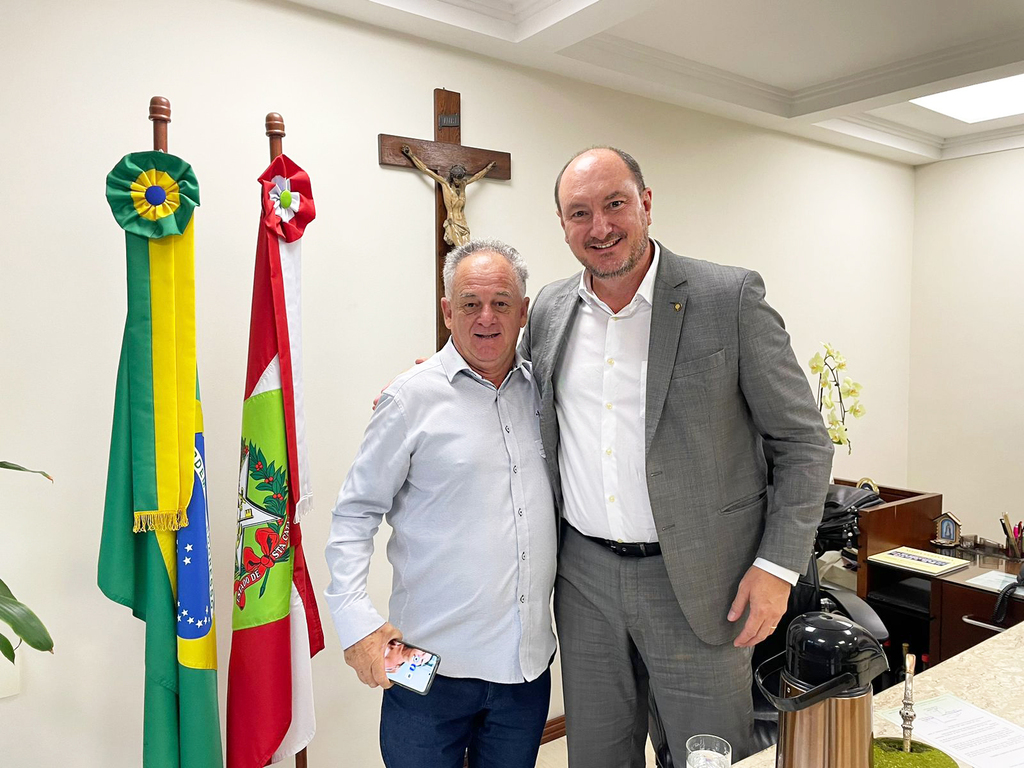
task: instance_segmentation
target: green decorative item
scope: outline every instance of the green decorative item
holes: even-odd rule
[[[0,622],[7,624],[24,643],[37,650],[53,652],[53,641],[45,627],[33,611],[16,599],[11,591],[4,582],[0,579]],[[0,632],[0,654],[14,664],[16,646],[11,643],[10,639]],[[33,470],[5,461],[0,461],[0,468],[39,474],[52,481],[52,477],[40,470]]]
[[[147,239],[155,239],[182,234],[191,221],[194,209],[199,203],[198,182],[190,165],[180,158],[159,151],[148,151],[129,154],[123,157],[107,176],[106,189],[107,198],[115,218],[120,226],[128,232]]]
[[[957,762],[943,751],[918,741],[912,741],[910,753],[904,752],[904,743],[902,738],[875,738],[873,746],[873,758],[874,768],[958,768]]]

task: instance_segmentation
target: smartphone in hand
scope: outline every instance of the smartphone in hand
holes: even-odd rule
[[[428,693],[438,669],[440,660],[438,655],[420,648],[414,647],[396,639],[389,642],[384,651],[384,662],[386,677],[397,685],[423,695]]]

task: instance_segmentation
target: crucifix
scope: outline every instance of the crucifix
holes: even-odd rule
[[[434,141],[420,140],[384,134],[378,136],[379,165],[417,168],[435,180],[435,247],[436,277],[435,300],[437,349],[442,349],[450,334],[445,326],[439,300],[444,294],[442,271],[445,257],[451,248],[468,240],[469,233],[464,214],[466,186],[481,178],[507,180],[511,178],[511,159],[509,153],[461,146],[461,98],[458,92],[434,89]]]

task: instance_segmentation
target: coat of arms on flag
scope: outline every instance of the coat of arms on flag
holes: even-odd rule
[[[283,154],[261,175],[262,213],[257,246],[241,444],[231,652],[228,692],[228,765],[232,768],[260,768],[295,754],[309,743],[315,730],[310,660],[323,646],[323,633],[303,554],[299,521],[311,503],[302,401],[300,272],[301,266],[301,236],[316,214],[308,176]],[[260,715],[252,716],[257,702]]]

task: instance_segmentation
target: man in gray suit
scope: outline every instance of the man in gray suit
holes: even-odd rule
[[[566,165],[555,184],[556,205],[566,241],[584,272],[547,286],[538,294],[520,349],[531,361],[542,399],[541,436],[564,523],[554,607],[560,640],[570,766],[577,768],[641,768],[648,724],[648,696],[655,701],[676,763],[685,760],[685,740],[694,733],[713,733],[730,740],[737,760],[752,750],[751,651],[773,630],[785,611],[791,586],[807,566],[828,482],[832,447],[779,315],[764,301],[765,289],[758,273],[678,256],[647,236],[653,198],[634,159],[620,150],[601,148],[581,152]],[[765,452],[774,459],[773,492],[769,494]]]

